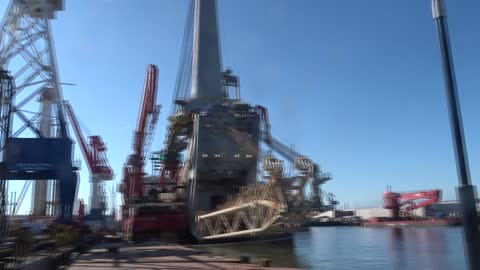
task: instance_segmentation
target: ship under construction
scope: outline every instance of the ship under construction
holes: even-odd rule
[[[217,0],[192,0],[189,7],[180,62],[164,150],[149,152],[160,111],[156,101],[158,77],[158,68],[154,65],[148,65],[138,121],[133,140],[132,153],[128,157],[123,170],[121,189],[123,196],[122,219],[123,233],[126,239],[134,240],[157,236],[173,236],[177,239],[192,239],[196,241],[227,241],[286,236],[301,226],[311,211],[325,211],[337,204],[332,194],[323,191],[320,186],[332,178],[330,174],[322,171],[319,165],[271,136],[267,108],[243,102],[241,98],[239,77],[230,69],[223,69],[218,22]],[[145,173],[145,165],[150,158],[153,172],[150,176]]]

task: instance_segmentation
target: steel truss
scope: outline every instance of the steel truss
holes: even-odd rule
[[[197,216],[196,221],[197,235],[203,240],[237,237],[252,236],[258,234],[265,234],[277,232],[287,232],[301,226],[304,222],[308,208],[304,204],[304,186],[312,177],[313,171],[309,163],[303,163],[299,160],[299,175],[294,177],[286,177],[283,172],[285,168],[282,161],[270,155],[263,158],[263,168],[266,173],[267,183],[265,184],[258,183],[242,188],[238,194],[230,199],[218,210],[210,213]]]
[[[265,185],[258,185],[250,186],[243,190],[238,196],[231,200],[220,210],[208,214],[197,216],[197,222],[198,232],[203,239],[213,239],[238,236],[251,235],[265,231],[276,225],[287,211],[287,205],[280,189],[277,184],[272,183]]]
[[[0,65],[3,70],[8,70],[14,79],[14,98],[11,105],[14,117],[21,121],[20,125],[15,125],[10,132],[11,137],[18,137],[28,128],[36,137],[47,137],[39,128],[40,120],[47,121],[54,127],[59,128],[60,135],[67,135],[62,105],[62,94],[58,76],[56,60],[54,53],[54,47],[49,19],[50,15],[47,11],[43,17],[32,17],[29,7],[16,0],[12,0],[0,27]],[[45,115],[33,111],[30,105],[33,101],[50,101],[56,109]]]
[[[13,96],[9,105],[9,112],[2,111],[2,118],[9,118],[11,123],[7,130],[2,130],[2,135],[8,138],[58,138],[69,140],[62,104],[63,98],[58,73],[50,22],[55,16],[57,11],[63,10],[63,1],[51,0],[40,1],[26,0],[11,0],[0,26],[0,69],[9,72],[13,78]],[[34,181],[32,191],[33,195],[32,202],[33,214],[40,215],[71,215],[71,206],[65,207],[66,199],[70,202],[71,188],[75,188],[76,174],[70,161],[63,172],[58,174],[63,179],[74,181],[64,185],[53,179],[40,181]],[[0,147],[3,162],[5,153],[5,140],[2,140]],[[64,198],[60,198],[60,189],[65,194]],[[36,102],[40,102],[40,111],[38,107]],[[24,185],[29,185],[28,180]],[[5,93],[1,93],[3,99]],[[62,207],[58,207],[60,203]]]
[[[10,125],[11,119],[9,116],[9,112],[11,111],[11,106],[13,94],[13,79],[5,70],[0,70],[0,126],[1,130],[0,137],[0,141],[2,144],[6,141]],[[7,193],[6,182],[2,174],[0,177],[0,239],[2,239],[6,236],[7,228],[6,209],[7,201],[6,203]],[[3,158],[3,150],[2,152],[0,158]],[[1,168],[0,175],[3,171],[3,168]]]

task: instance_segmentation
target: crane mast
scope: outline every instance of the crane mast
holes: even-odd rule
[[[100,214],[105,207],[104,185],[103,181],[113,179],[114,173],[108,161],[106,154],[107,148],[101,137],[97,135],[88,136],[88,144],[83,131],[82,130],[78,119],[74,111],[72,106],[68,101],[64,101],[64,105],[66,110],[67,115],[71,121],[74,132],[81,149],[84,159],[88,165],[88,169],[91,177],[90,208],[91,209],[90,213]]]
[[[134,198],[140,198],[143,194],[143,183],[142,179],[144,172],[145,158],[150,149],[156,125],[160,111],[160,105],[156,104],[158,77],[158,69],[156,65],[148,65],[147,70],[147,75],[145,80],[144,87],[136,129],[134,135],[132,148],[133,152],[128,158],[123,170],[123,175],[122,190],[124,198],[127,201]]]

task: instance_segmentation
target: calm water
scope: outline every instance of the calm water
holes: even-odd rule
[[[305,231],[297,233],[294,238],[293,244],[282,243],[256,243],[229,245],[221,245],[207,248],[209,251],[226,256],[237,257],[241,254],[248,254],[255,258],[270,258],[275,266],[288,266],[309,269],[353,269],[357,270],[378,269],[427,269],[438,270],[465,269],[465,261],[463,249],[462,232],[462,227],[414,228],[374,228],[352,227],[313,227]]]

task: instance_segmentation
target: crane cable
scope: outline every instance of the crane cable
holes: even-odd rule
[[[194,4],[194,1],[190,1],[187,13],[186,23],[184,31],[182,48],[181,53],[179,59],[179,64],[172,103],[173,103],[171,114],[174,114],[180,107],[173,102],[179,99],[185,99],[187,96],[187,92],[191,85],[192,63],[193,54],[192,50],[193,46]]]

